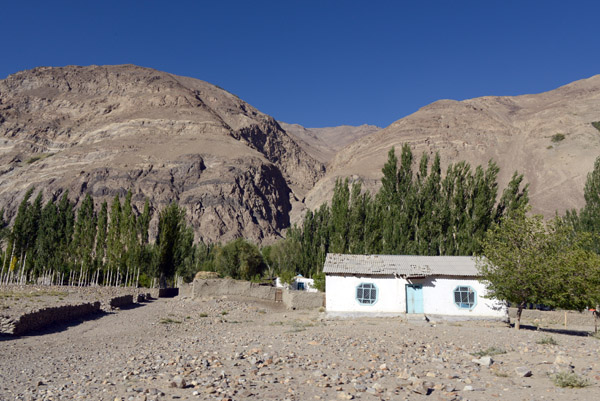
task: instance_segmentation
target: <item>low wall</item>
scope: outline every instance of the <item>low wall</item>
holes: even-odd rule
[[[276,288],[269,286],[262,286],[256,283],[245,281],[229,279],[196,279],[193,283],[192,298],[195,299],[200,297],[215,296],[221,296],[225,295],[252,298],[260,300],[275,301]]]
[[[34,331],[55,323],[65,322],[77,319],[91,314],[100,312],[100,302],[86,303],[44,308],[39,310],[23,314],[16,320],[0,319],[0,332],[8,334],[19,335]]]
[[[537,325],[541,327],[564,326],[565,322],[565,311],[543,311],[535,309],[523,309],[521,317],[521,323]],[[588,311],[579,312],[575,311],[566,311],[567,327],[572,326],[594,326],[594,317],[592,312]],[[516,321],[517,308],[510,307],[509,310],[509,316],[512,322]]]
[[[178,296],[183,297],[192,297],[193,289],[193,284],[191,283],[185,283],[178,287],[179,291],[179,292]]]
[[[303,309],[314,309],[319,308],[324,306],[325,300],[324,293],[318,292],[292,291],[294,290],[284,290],[282,294],[282,300],[288,309],[298,310]]]
[[[175,297],[179,295],[179,289],[177,288],[160,288],[158,292],[158,297],[161,298],[171,298]]]
[[[229,279],[195,279],[193,283],[192,294],[193,299],[204,297],[217,296],[227,296],[247,298],[265,301],[276,302],[276,295],[278,291],[282,291],[282,296],[281,300],[288,309],[309,309],[318,308],[324,305],[324,293],[310,293],[302,291],[283,290],[270,286],[260,285],[256,283],[245,281]]]
[[[134,303],[133,296],[134,295],[122,295],[124,296],[115,297],[111,299],[110,300],[110,307],[113,308],[120,308],[132,305]]]

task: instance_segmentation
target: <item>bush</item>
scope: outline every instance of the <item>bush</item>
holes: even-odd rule
[[[472,354],[472,355],[476,357],[491,356],[499,355],[501,354],[505,354],[506,352],[504,349],[495,347],[490,347],[488,349],[476,352]]]
[[[245,240],[240,238],[230,242],[218,250],[215,259],[215,267],[217,272],[223,277],[230,277],[237,279],[249,280],[256,275],[261,275],[266,267],[259,249],[255,245],[250,243]]]
[[[600,130],[600,121],[596,121],[591,123],[593,127],[597,129],[599,132]]]
[[[546,336],[536,341],[537,344],[544,345],[558,345],[558,343],[553,337],[549,336]]]
[[[551,141],[554,143],[557,143],[565,139],[565,135],[561,133],[557,133],[551,137]]]
[[[314,286],[317,290],[321,292],[325,292],[326,288],[324,287],[326,287],[325,282],[326,284],[325,278],[325,274],[322,272],[318,273],[313,276],[314,283]]]
[[[559,387],[566,388],[564,387],[575,388],[581,388],[589,386],[591,384],[588,379],[580,376],[573,372],[560,372],[551,377],[554,384]]]

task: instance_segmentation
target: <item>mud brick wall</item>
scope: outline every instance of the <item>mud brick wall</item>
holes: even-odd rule
[[[271,286],[265,286],[246,281],[227,279],[195,279],[193,283],[192,298],[195,299],[203,297],[218,296],[231,296],[275,302],[275,295],[278,289]],[[289,309],[311,309],[318,308],[324,305],[324,293],[310,293],[302,291],[286,290],[282,290],[282,300],[285,306]]]
[[[0,316],[0,331],[7,334],[20,335],[33,331],[41,329],[51,324],[65,322],[77,319],[100,311],[100,302],[94,302],[92,303],[87,303],[57,306],[40,309],[32,312],[26,313],[15,319],[2,319]]]
[[[122,296],[114,297],[110,299],[110,303],[109,304],[111,308],[119,308],[132,305],[134,301],[133,300],[133,295],[124,295]]]
[[[288,309],[298,310],[303,309],[315,309],[324,306],[325,300],[324,293],[318,292],[311,292],[288,290],[283,290],[282,296],[282,300],[285,305]]]
[[[197,279],[193,281],[192,299],[204,297],[217,296],[224,296],[222,295],[243,297],[261,300],[271,301],[275,301],[276,288],[269,286],[262,286],[256,283],[245,281],[229,279]]]

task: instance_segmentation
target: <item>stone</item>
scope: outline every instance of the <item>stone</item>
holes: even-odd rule
[[[186,384],[186,383],[185,379],[181,376],[179,375],[177,375],[173,377],[170,383],[170,387],[181,388],[185,388]]]
[[[558,354],[555,359],[554,363],[555,365],[564,366],[571,366],[572,364],[572,360],[567,356],[563,354]]]
[[[515,371],[519,377],[528,377],[532,376],[532,370],[527,367],[521,366],[523,367],[517,367],[516,366]]]
[[[479,365],[488,367],[492,365],[493,361],[493,359],[492,358],[488,356],[485,356],[478,359],[472,359],[472,363],[473,362]]]

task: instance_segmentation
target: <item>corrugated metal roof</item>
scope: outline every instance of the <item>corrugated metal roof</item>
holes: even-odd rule
[[[444,276],[479,276],[474,257],[466,256],[425,256],[403,255],[363,255],[333,254],[327,254],[323,273],[336,274],[383,275],[393,275],[411,277],[419,277],[439,275]]]

